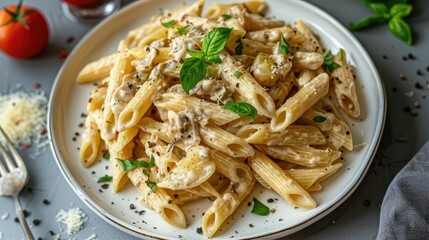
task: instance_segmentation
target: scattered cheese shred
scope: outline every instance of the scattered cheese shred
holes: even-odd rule
[[[0,124],[1,126],[14,144],[19,147],[26,148],[32,146],[36,147],[36,151],[46,147],[48,142],[46,126],[46,117],[48,100],[44,92],[32,93],[28,93],[21,91],[3,95],[0,94]]]
[[[70,235],[75,233],[81,229],[82,229],[84,224],[87,220],[87,217],[85,213],[79,208],[73,208],[66,211],[62,209],[61,209],[56,216],[57,223],[58,222],[64,224],[68,227],[67,228],[66,232]]]

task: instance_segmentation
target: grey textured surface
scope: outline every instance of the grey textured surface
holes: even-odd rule
[[[390,34],[386,25],[355,33],[371,56],[377,67],[385,84],[388,101],[388,112],[386,126],[379,150],[367,175],[353,195],[342,205],[326,217],[307,228],[286,238],[289,239],[376,239],[379,223],[380,207],[385,191],[395,175],[412,157],[428,138],[429,130],[426,125],[429,121],[428,96],[429,73],[426,69],[429,65],[429,32],[427,28],[429,21],[429,10],[425,0],[415,0],[412,16],[407,19],[413,30],[415,44],[411,47],[404,45]],[[31,226],[34,219],[41,219],[41,224],[32,228],[36,237],[51,239],[50,230],[61,234],[63,238],[85,239],[95,233],[98,239],[136,239],[131,236],[121,232],[102,220],[90,211],[71,189],[58,170],[50,149],[37,159],[30,159],[28,150],[21,151],[30,172],[30,181],[28,185],[32,191],[24,190],[21,199],[23,206],[31,212],[28,220]],[[38,7],[48,17],[51,33],[50,43],[47,49],[35,59],[27,60],[15,60],[0,54],[0,92],[4,93],[17,83],[23,84],[25,90],[31,91],[34,82],[39,82],[44,91],[49,92],[56,74],[62,63],[59,59],[59,48],[71,50],[81,37],[91,28],[91,24],[80,24],[71,22],[62,16],[58,1],[45,1],[27,0],[26,4]],[[345,25],[371,14],[360,1],[311,0],[311,2],[328,12]],[[80,206],[89,217],[86,227],[75,235],[69,236],[61,230],[55,220],[56,213],[61,209],[67,209]],[[4,220],[0,219],[0,231],[3,235],[3,239],[23,239],[19,224],[14,222],[14,207],[12,199],[0,197],[0,217],[6,211],[10,216]],[[2,0],[0,7],[16,2],[15,0]],[[408,107],[419,115],[414,116],[403,110]],[[411,52],[417,59],[403,60]],[[71,43],[67,43],[68,36],[72,36],[76,39]],[[42,204],[42,199],[47,199],[52,203],[48,205]],[[401,73],[407,77],[406,81],[398,79]],[[417,69],[423,71],[423,77],[416,74]],[[416,89],[415,83],[419,83],[424,89]],[[407,96],[411,91],[415,94],[411,97]],[[421,107],[415,108],[416,101]]]

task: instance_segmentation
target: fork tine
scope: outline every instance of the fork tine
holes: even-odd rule
[[[14,158],[17,165],[17,167],[21,167],[25,166],[23,160],[16,149],[7,135],[4,131],[0,125],[0,132],[6,140],[6,142],[7,146],[13,157]],[[9,160],[12,165],[12,162],[10,158],[6,153],[4,147],[2,147],[3,149],[2,153],[8,165],[9,165]],[[1,143],[0,145],[1,147]]]
[[[5,175],[5,167],[2,161],[0,159],[0,175],[3,176]]]
[[[3,145],[0,142],[0,151],[6,163],[9,170],[10,171],[11,171],[16,168],[11,159],[7,153]]]

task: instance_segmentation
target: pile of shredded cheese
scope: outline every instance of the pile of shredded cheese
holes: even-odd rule
[[[56,218],[57,222],[65,224],[67,228],[66,231],[69,235],[73,234],[82,229],[84,224],[87,220],[88,219],[85,213],[79,208],[73,208],[66,211],[62,209],[61,209],[56,216]]]
[[[46,120],[47,106],[48,100],[44,93],[45,92],[33,93],[28,93],[21,91],[3,95],[0,94],[0,124],[13,143],[20,148],[27,148],[34,145],[36,151],[46,147],[48,143],[47,139]]]

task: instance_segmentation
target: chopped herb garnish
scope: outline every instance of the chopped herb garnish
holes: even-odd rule
[[[165,23],[161,22],[161,23],[163,26],[169,28],[175,25],[177,22],[176,20],[170,20],[172,21],[164,22]]]
[[[224,20],[227,20],[232,18],[232,15],[228,14],[223,14],[222,16]]]
[[[289,49],[289,45],[285,40],[282,34],[280,40],[279,44],[280,50],[284,55],[287,55],[289,52],[288,47]]]
[[[239,71],[235,71],[233,75],[238,79],[242,74],[243,73]]]
[[[139,167],[154,167],[155,165],[155,159],[152,154],[149,162],[144,161],[140,161],[125,159],[121,159],[117,158],[118,161],[124,171],[129,171]]]
[[[184,35],[186,33],[186,29],[191,25],[186,25],[186,26],[178,28],[177,29],[180,35]]]
[[[320,123],[326,121],[326,117],[322,116],[315,116],[313,119],[314,122],[316,122]]]
[[[181,69],[180,70],[180,82],[187,95],[191,89],[206,76],[207,70],[207,63],[220,63],[222,62],[218,55],[224,48],[227,40],[232,30],[232,28],[219,27],[208,33],[205,37],[203,41],[202,46],[200,51],[196,50],[187,50],[192,57],[185,59]]]
[[[148,176],[148,173],[146,169],[143,169],[142,171],[144,175]]]
[[[253,198],[254,204],[251,212],[256,214],[258,215],[265,216],[269,215],[270,211],[270,209],[261,202],[255,198]]]
[[[327,70],[332,71],[337,68],[341,66],[335,62],[331,50],[330,50],[324,54],[324,60],[322,66],[323,68]]]
[[[238,114],[240,116],[251,116],[254,120],[256,117],[257,112],[256,108],[249,104],[244,102],[230,102],[226,104],[223,107]]]
[[[110,153],[107,151],[103,153],[103,157],[104,159],[109,160],[110,158]]]
[[[112,176],[108,176],[106,175],[101,177],[100,177],[97,182],[98,183],[112,182],[112,178],[113,180]]]
[[[153,191],[151,192],[155,192],[157,188],[157,187],[156,183],[153,182],[149,180],[145,180],[147,181],[145,182],[148,187]]]
[[[243,48],[243,44],[242,43],[241,38],[240,38],[236,40],[236,44],[237,42],[238,44],[235,49],[235,54],[238,55],[242,55]]]

